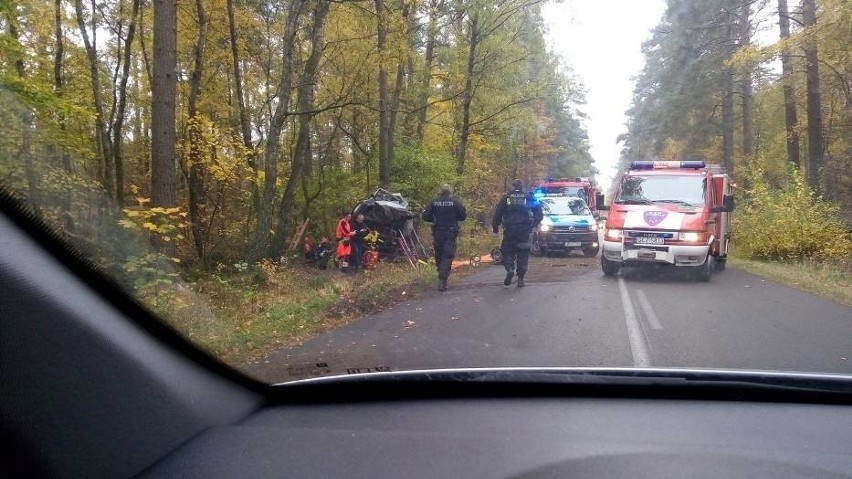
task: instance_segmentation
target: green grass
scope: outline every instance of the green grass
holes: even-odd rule
[[[822,263],[813,261],[777,262],[760,261],[731,255],[728,262],[729,265],[801,290],[825,297],[847,305],[852,305],[852,271],[849,264],[840,264]]]
[[[324,331],[346,324],[364,314],[384,309],[435,287],[437,280],[433,265],[423,265],[417,270],[408,263],[383,263],[374,270],[356,274],[344,274],[335,270],[321,270],[300,265],[278,266],[269,264],[264,266],[262,272],[249,271],[223,279],[214,275],[197,277],[194,283],[173,288],[169,295],[158,295],[155,311],[181,333],[227,363],[238,366],[285,346],[296,344]],[[150,297],[145,302],[152,305],[154,298]]]
[[[154,310],[177,330],[225,362],[237,366],[262,357],[279,348],[300,343],[322,332],[341,326],[366,314],[386,309],[437,287],[437,277],[434,264],[422,265],[418,270],[406,262],[395,263],[381,262],[375,270],[352,275],[333,270],[321,270],[299,264],[277,265],[269,263],[227,276],[216,274],[197,274],[193,283],[174,287],[166,294],[157,296]],[[485,254],[500,241],[487,235],[467,236],[459,238],[457,259],[465,263],[474,254]],[[474,269],[463,266],[452,274],[458,278],[470,273]],[[144,302],[153,305],[155,298],[147,297]],[[427,243],[431,250],[430,236]]]

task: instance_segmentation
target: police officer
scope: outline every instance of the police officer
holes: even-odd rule
[[[503,224],[504,232],[501,247],[503,258],[503,264],[507,272],[503,285],[509,286],[516,272],[518,277],[517,287],[525,286],[524,279],[528,265],[531,232],[543,220],[543,214],[540,206],[533,196],[523,192],[523,184],[521,180],[515,179],[512,184],[513,189],[502,197],[495,209],[492,221],[492,228],[494,235],[498,234],[499,226]],[[517,270],[514,269],[517,257]]]
[[[458,222],[466,219],[466,210],[462,202],[452,196],[452,190],[449,184],[443,184],[440,188],[440,195],[431,200],[421,216],[423,220],[432,224],[432,229],[434,244],[436,265],[438,270],[439,286],[439,291],[445,291],[447,287],[447,282],[450,272],[451,264],[456,252],[456,240],[459,233],[459,227]]]

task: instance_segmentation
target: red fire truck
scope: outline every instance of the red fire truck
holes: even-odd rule
[[[724,269],[730,237],[730,213],[734,207],[729,178],[722,166],[706,164],[702,161],[637,161],[616,180],[611,205],[601,208],[609,211],[605,226],[601,262],[604,275],[615,275],[621,267],[648,264],[667,264],[690,269],[695,279],[708,282],[714,269]]]
[[[595,219],[600,217],[599,205],[603,205],[603,197],[592,180],[590,178],[577,177],[573,178],[549,178],[536,186],[535,191],[540,196],[557,196],[578,197],[583,199],[586,203]]]

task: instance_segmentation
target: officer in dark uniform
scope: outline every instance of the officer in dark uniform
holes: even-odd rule
[[[431,200],[422,214],[422,220],[433,224],[432,229],[434,244],[436,265],[438,270],[439,286],[439,291],[445,291],[447,287],[447,282],[450,272],[451,264],[456,252],[456,242],[459,232],[458,222],[466,219],[466,210],[463,204],[456,198],[452,196],[452,190],[449,184],[443,184],[440,189],[440,195]]]
[[[510,285],[516,272],[518,277],[517,287],[525,287],[524,278],[527,271],[530,246],[530,233],[544,219],[541,207],[533,196],[523,191],[523,184],[521,180],[515,179],[512,184],[513,190],[505,194],[495,208],[492,223],[493,234],[498,234],[499,226],[503,225],[504,231],[501,249],[503,257],[503,264],[507,272],[504,282],[506,286]],[[517,270],[514,269],[517,257]]]

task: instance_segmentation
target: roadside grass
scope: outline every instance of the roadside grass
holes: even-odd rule
[[[333,269],[323,270],[296,262],[282,265],[266,262],[255,267],[227,274],[220,272],[194,275],[194,282],[175,285],[155,298],[143,298],[146,303],[178,331],[224,362],[236,366],[261,358],[282,347],[299,344],[313,336],[348,323],[366,314],[381,311],[437,287],[437,277],[433,262],[415,268],[408,262],[380,262],[375,269],[356,274],[345,274]],[[489,259],[487,252],[500,241],[485,235],[459,238],[457,260],[454,277],[462,277],[475,271],[468,266],[471,255],[480,254],[485,262]]]
[[[852,306],[852,263],[848,262],[832,264],[807,260],[784,262],[773,262],[761,261],[742,257],[734,253],[729,258],[729,265],[792,287],[828,298],[844,304]]]

